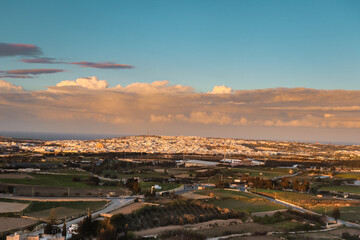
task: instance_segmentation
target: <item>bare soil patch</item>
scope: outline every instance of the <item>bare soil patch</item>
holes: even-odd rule
[[[110,214],[114,215],[117,214],[128,214],[132,213],[132,212],[142,208],[143,207],[147,205],[151,205],[149,203],[139,202],[137,202],[119,209],[112,212]]]
[[[34,177],[30,175],[26,174],[0,174],[0,179],[24,179],[29,178],[33,179]]]
[[[0,202],[0,213],[11,212],[19,212],[26,208],[29,204],[19,203],[4,202]]]
[[[198,194],[196,194],[192,192],[188,192],[180,195],[186,198],[195,199],[205,199],[212,198],[212,197],[204,195]]]
[[[0,217],[0,232],[3,232],[15,229],[24,228],[31,225],[35,224],[37,222],[36,220],[21,218],[14,218]]]

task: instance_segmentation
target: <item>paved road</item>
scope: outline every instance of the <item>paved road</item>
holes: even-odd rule
[[[105,213],[109,213],[126,205],[129,204],[135,200],[135,197],[130,197],[128,198],[112,198],[107,200],[111,200],[110,201],[109,205],[105,206],[107,207],[96,212],[92,213],[92,218],[94,218],[94,219],[100,216],[100,214]],[[69,226],[73,224],[78,224],[82,219],[83,221],[84,216],[77,218],[67,222],[67,226]],[[62,224],[61,224],[57,226],[62,228]]]
[[[270,201],[280,204],[293,209],[297,210],[301,212],[313,214],[318,215],[322,215],[320,214],[303,208],[294,204],[283,201],[278,199],[273,199],[275,198],[265,196],[261,194],[259,194],[252,192],[254,194],[258,195],[267,199]],[[344,225],[350,227],[356,227],[360,228],[360,225],[355,223],[350,222],[341,220],[339,220],[337,221]],[[329,221],[335,221],[335,219],[334,218],[327,215],[325,215]]]

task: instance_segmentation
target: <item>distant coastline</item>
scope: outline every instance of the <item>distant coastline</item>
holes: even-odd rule
[[[126,135],[116,134],[88,134],[66,133],[54,133],[32,132],[24,132],[0,131],[0,136],[8,137],[18,139],[33,139],[46,141],[61,140],[91,140],[107,138],[122,137]]]
[[[66,133],[55,133],[33,132],[22,132],[4,131],[0,131],[0,136],[8,137],[18,139],[30,139],[46,141],[63,140],[92,140],[110,138],[122,137],[129,136],[133,135],[110,134],[88,134]],[[333,142],[317,141],[295,140],[289,140],[281,139],[283,140],[275,139],[250,139],[253,140],[257,140],[280,141],[296,142],[313,143],[325,144],[342,145],[360,145],[360,143],[352,142]],[[228,137],[232,138],[247,139],[246,138],[238,136],[240,137]],[[213,136],[207,136],[210,137],[215,137]]]

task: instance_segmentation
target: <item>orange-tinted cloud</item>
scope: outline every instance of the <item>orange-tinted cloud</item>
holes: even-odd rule
[[[134,83],[124,86],[109,87],[108,81],[93,77],[62,81],[42,91],[22,91],[22,89],[5,81],[0,81],[0,110],[3,114],[0,124],[10,124],[12,119],[17,119],[18,124],[32,122],[56,128],[63,124],[63,128],[73,127],[78,128],[84,127],[93,128],[100,126],[115,129],[119,131],[133,129],[137,131],[149,129],[158,129],[178,134],[190,130],[227,128],[230,132],[240,128],[265,127],[343,129],[349,128],[360,129],[360,91],[334,90],[321,90],[300,88],[284,88],[249,90],[232,90],[230,94],[212,94],[195,92],[192,87],[181,85],[172,85],[167,81],[157,81],[150,83]]]
[[[0,71],[7,74],[16,75],[31,75],[48,74],[61,72],[65,71],[61,69],[16,69],[18,70],[14,70]]]
[[[17,86],[10,83],[1,79],[0,80],[0,92],[16,92],[23,91],[23,88],[21,86]]]

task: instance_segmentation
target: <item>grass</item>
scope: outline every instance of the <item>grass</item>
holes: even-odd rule
[[[333,186],[328,186],[320,188],[320,190],[325,191],[334,191],[350,193],[360,193],[360,187],[358,186],[341,185],[335,185]]]
[[[193,193],[205,195],[209,196],[210,193],[215,194],[213,195],[221,198],[232,197],[243,197],[251,199],[256,198],[262,198],[259,196],[255,195],[251,193],[242,192],[238,191],[225,190],[221,189],[216,189],[212,190],[202,190],[196,191]]]
[[[216,206],[223,208],[233,209],[238,211],[242,211],[250,213],[254,212],[258,212],[271,211],[279,209],[284,209],[284,206],[279,204],[273,203],[266,199],[251,193],[227,190],[203,190],[194,192],[198,194],[209,195],[211,192],[215,197],[207,200],[207,202]]]
[[[151,188],[151,186],[157,185],[161,186],[161,190],[156,190],[159,191],[166,191],[171,190],[177,188],[181,186],[181,184],[171,183],[165,183],[147,182],[140,182],[140,184],[141,192],[144,193]]]
[[[280,231],[291,231],[299,229],[299,228],[305,224],[297,222],[289,221],[284,221],[276,223],[269,225]]]
[[[347,221],[354,222],[360,222],[360,211],[359,206],[350,206],[348,207],[339,207],[340,215],[340,219]],[[328,214],[326,215],[332,216],[333,207],[315,207],[314,209],[315,211],[324,214]]]
[[[24,209],[23,213],[28,216],[33,217],[40,219],[44,219],[48,218],[52,209],[54,209],[58,218],[62,218],[66,217],[84,215],[88,210],[88,209],[92,212],[103,208],[107,201],[93,201],[89,202],[85,201],[73,202],[37,202],[33,201],[26,209]]]

